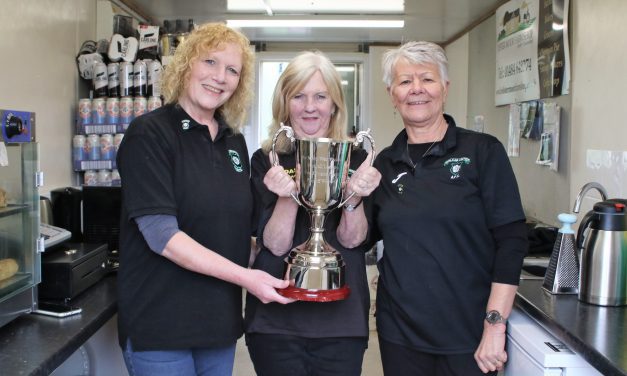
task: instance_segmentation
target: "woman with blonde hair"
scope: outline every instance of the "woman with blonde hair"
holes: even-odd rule
[[[350,241],[358,234],[362,236],[368,226],[352,227],[350,217],[363,212],[362,197],[367,196],[379,183],[380,175],[370,164],[370,159],[364,150],[353,150],[350,162],[350,180],[345,189],[356,193],[343,209],[332,211],[326,215],[324,237],[331,246],[340,252],[346,264],[346,279],[351,291],[346,299],[326,302],[299,301],[286,306],[273,303],[264,304],[256,297],[248,295],[245,316],[247,346],[258,376],[360,375],[362,362],[368,339],[369,292],[366,279],[365,262],[365,249]],[[310,215],[292,199],[291,194],[297,189],[294,180],[296,168],[295,154],[283,132],[279,138],[275,147],[280,165],[274,167],[270,161],[273,136],[282,124],[291,127],[297,139],[318,138],[346,139],[346,107],[339,75],[331,61],[320,52],[303,52],[294,58],[281,75],[275,88],[272,107],[273,117],[268,139],[262,148],[255,152],[251,160],[252,178],[257,212],[256,217],[258,242],[261,248],[253,266],[265,271],[278,278],[282,278],[285,270],[285,256],[292,248],[305,242],[310,234]]]
[[[236,340],[242,335],[242,287],[263,302],[287,303],[291,301],[275,291],[288,283],[259,270],[248,269],[253,204],[247,148],[241,130],[251,98],[254,79],[254,58],[247,38],[222,24],[214,23],[197,27],[178,48],[171,63],[166,66],[163,79],[164,106],[141,116],[131,122],[118,152],[117,163],[122,181],[122,215],[120,229],[120,265],[118,276],[119,339],[130,375],[232,375]]]

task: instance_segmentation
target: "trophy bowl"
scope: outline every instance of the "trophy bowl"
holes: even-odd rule
[[[282,126],[273,137],[273,156],[277,137],[283,132],[295,144],[296,156],[298,192],[292,194],[293,199],[309,213],[311,221],[310,235],[307,241],[291,250],[286,257],[286,266],[285,279],[290,281],[290,287],[277,290],[281,295],[298,300],[324,302],[345,299],[350,293],[350,287],[346,284],[345,271],[345,263],[340,253],[328,244],[324,238],[324,222],[327,213],[345,204],[352,195],[343,200],[343,188],[348,175],[352,147],[368,137],[374,154],[374,142],[367,131],[359,132],[355,141],[345,141],[326,138],[302,139],[294,139],[292,127]],[[278,166],[278,160],[274,159],[273,164]]]

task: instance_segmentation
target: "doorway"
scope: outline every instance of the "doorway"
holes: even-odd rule
[[[258,52],[257,57],[257,65],[256,69],[257,85],[256,91],[257,95],[251,114],[249,124],[244,131],[250,155],[260,147],[263,141],[270,137],[268,133],[268,128],[272,120],[272,95],[280,74],[285,70],[290,60],[300,52]],[[362,103],[364,103],[367,90],[367,85],[363,78],[367,76],[367,55],[359,53],[325,53],[333,62],[340,75],[346,102],[348,119],[347,126],[347,134],[353,134],[360,131],[363,123],[367,123],[363,113]]]

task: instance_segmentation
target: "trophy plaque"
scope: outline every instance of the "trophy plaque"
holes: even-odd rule
[[[292,193],[292,198],[309,213],[311,221],[310,235],[307,241],[291,250],[286,259],[285,279],[290,281],[290,287],[277,290],[282,296],[305,301],[327,302],[345,299],[351,293],[345,278],[345,264],[341,254],[327,243],[323,237],[325,216],[331,211],[342,206],[352,197],[354,193],[343,199],[343,188],[348,176],[352,146],[363,142],[365,137],[369,140],[373,155],[371,166],[375,155],[374,141],[370,135],[370,130],[358,132],[354,141],[344,141],[325,138],[295,139],[292,127],[283,126],[274,134],[272,146],[273,165],[278,166],[277,155],[274,151],[277,138],[283,131],[295,147],[297,172],[297,193]]]

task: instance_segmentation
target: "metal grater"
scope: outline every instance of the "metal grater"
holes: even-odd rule
[[[571,226],[576,220],[576,215],[562,213],[557,217],[562,223],[562,228],[559,229],[558,234],[544,279],[543,288],[552,294],[577,294],[579,290],[579,260],[575,245],[575,236]]]

